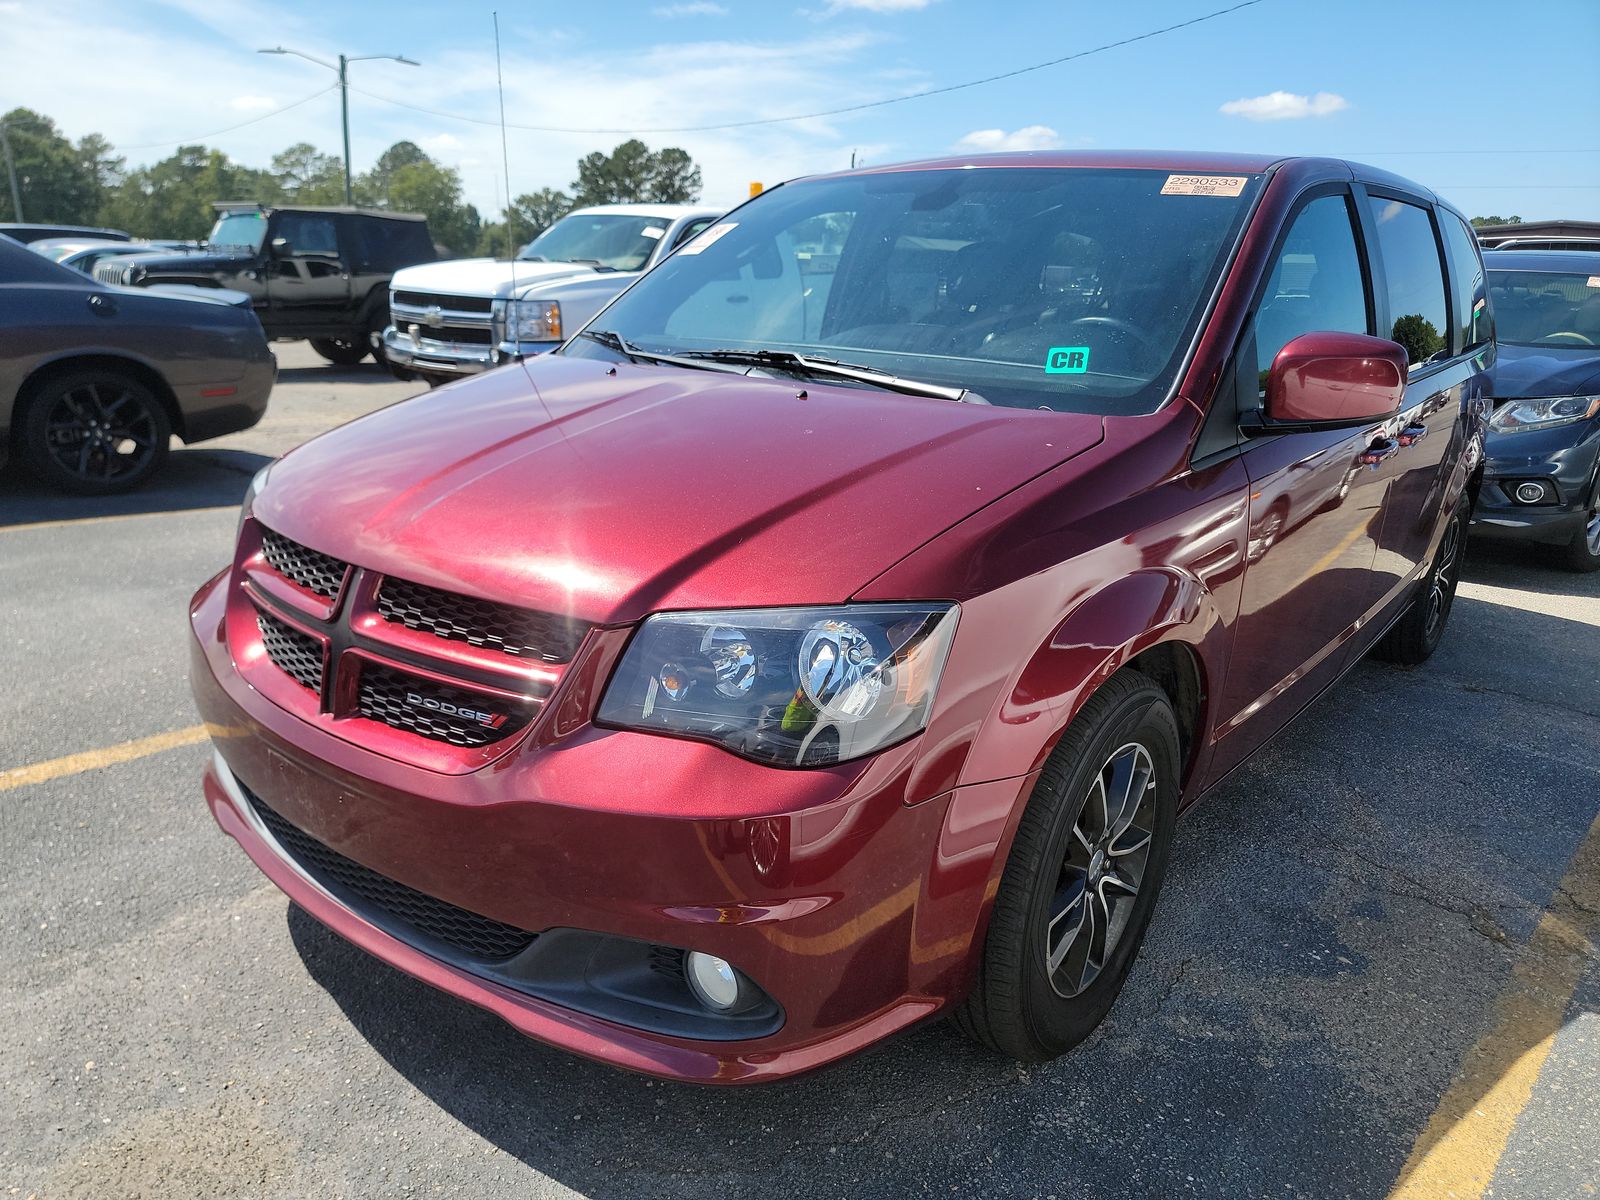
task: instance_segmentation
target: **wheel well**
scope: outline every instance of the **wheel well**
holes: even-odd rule
[[[54,361],[39,368],[27,378],[19,389],[17,410],[12,422],[13,433],[20,431],[22,411],[36,390],[54,378],[85,369],[100,369],[123,374],[138,381],[155,395],[167,413],[173,432],[184,438],[186,433],[181,410],[169,385],[159,372],[141,362],[113,355],[83,355]]]
[[[1201,726],[1206,698],[1203,679],[1198,659],[1193,650],[1184,643],[1168,642],[1153,646],[1137,655],[1124,665],[1123,670],[1136,670],[1148,677],[1167,694],[1176,715],[1184,764],[1183,772],[1185,785],[1195,764],[1197,750],[1202,740]]]

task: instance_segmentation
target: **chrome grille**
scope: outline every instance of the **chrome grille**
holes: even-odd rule
[[[272,568],[282,575],[331,603],[336,599],[349,569],[347,563],[304,546],[263,527],[261,532],[262,554]]]
[[[552,663],[569,662],[588,629],[584,624],[560,616],[483,600],[391,577],[384,580],[377,597],[378,612],[386,620],[448,640],[452,640],[514,656]]]

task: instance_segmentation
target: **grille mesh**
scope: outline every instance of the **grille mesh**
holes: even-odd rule
[[[392,304],[424,308],[436,306],[445,311],[490,313],[494,302],[491,297],[486,297],[407,291],[395,291],[392,296]]]
[[[371,663],[363,663],[358,696],[358,711],[362,716],[437,741],[468,748],[480,747],[508,736],[525,726],[530,713],[517,710],[505,701],[437,683]],[[501,724],[493,728],[453,710],[463,709],[504,716]]]
[[[257,610],[256,615],[264,645],[269,658],[281,670],[303,686],[317,693],[321,692],[324,670],[324,657],[321,645],[318,640],[297,630],[268,613]]]
[[[331,603],[337,596],[348,571],[347,563],[299,544],[270,530],[262,528],[262,554],[275,571]]]
[[[514,656],[554,663],[569,662],[587,630],[583,624],[559,616],[473,598],[391,577],[384,580],[376,602],[382,618],[448,640],[453,640]]]
[[[241,787],[251,806],[281,846],[299,866],[359,912],[377,910],[476,960],[503,960],[528,949],[538,935],[442,901],[390,879],[342,855],[301,830],[268,807],[259,797]]]

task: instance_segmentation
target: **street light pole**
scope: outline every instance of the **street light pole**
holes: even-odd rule
[[[19,184],[5,122],[0,120],[0,147],[3,151],[10,182],[13,205],[13,219],[20,224],[24,220],[22,208]]]
[[[261,49],[259,53],[297,56],[336,72],[341,96],[341,106],[344,170],[344,197],[346,206],[353,206],[353,178],[350,143],[347,69],[350,62],[384,59],[415,66],[420,64],[401,55],[375,55],[353,56],[339,55],[337,65],[300,51],[280,47]]]

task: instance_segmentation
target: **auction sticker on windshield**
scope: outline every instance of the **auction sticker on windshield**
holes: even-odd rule
[[[1246,177],[1171,174],[1160,189],[1161,195],[1193,195],[1235,197],[1240,195],[1246,182]]]
[[[700,253],[718,240],[737,227],[736,221],[717,225],[704,231],[677,252],[681,255],[692,255]]]
[[[1087,373],[1090,347],[1055,347],[1048,351],[1045,368],[1046,373]]]

